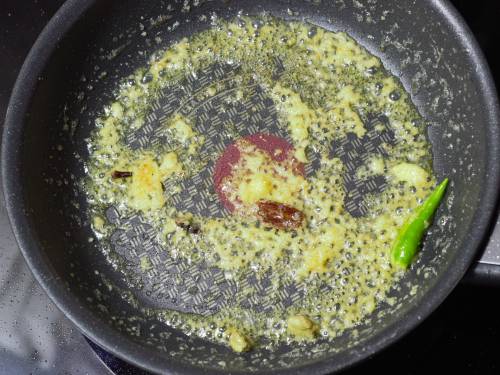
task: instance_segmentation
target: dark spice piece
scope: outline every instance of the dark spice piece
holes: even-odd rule
[[[187,233],[194,234],[198,234],[200,231],[200,227],[199,225],[195,223],[189,222],[188,223],[180,221],[176,221],[176,223],[180,228],[184,229]]]
[[[112,177],[113,179],[124,178],[128,178],[133,176],[132,172],[128,171],[118,171],[116,170],[112,172]]]
[[[262,200],[257,203],[258,207],[258,214],[262,221],[278,229],[296,229],[300,227],[304,219],[304,214],[299,210],[287,205],[272,201]]]

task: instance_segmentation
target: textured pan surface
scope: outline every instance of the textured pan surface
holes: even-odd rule
[[[238,66],[222,65],[217,63],[196,73],[196,78],[190,75],[179,83],[164,88],[152,105],[143,126],[127,135],[125,142],[134,150],[157,146],[170,147],[162,127],[165,120],[177,112],[188,118],[197,134],[203,134],[205,140],[197,156],[207,164],[199,172],[181,181],[180,191],[172,196],[172,203],[178,211],[206,217],[222,217],[230,214],[217,197],[213,184],[215,166],[217,159],[227,146],[239,138],[258,133],[272,134],[291,141],[285,125],[278,121],[275,103],[258,84],[252,81],[245,88],[250,94],[242,101],[225,108],[238,86]],[[262,277],[257,277],[251,267],[237,280],[226,278],[222,269],[208,266],[206,262],[178,259],[160,245],[157,240],[158,233],[137,213],[127,217],[120,216],[119,211],[115,206],[106,210],[107,218],[116,228],[110,239],[109,248],[125,260],[118,266],[127,279],[132,279],[134,285],[141,285],[133,291],[142,305],[210,316],[230,304],[260,312],[280,311],[303,299],[307,286],[293,281],[288,281],[277,291],[271,280],[273,272],[268,272]],[[345,189],[348,193],[344,203],[347,211],[356,218],[367,213],[364,200],[365,194],[384,191],[386,184],[385,177],[379,176],[362,179],[357,177],[357,171],[372,155],[386,155],[384,145],[394,144],[395,140],[387,118],[381,115],[363,119],[367,133],[360,139],[353,133],[331,144],[330,157],[339,157],[346,167],[343,177]],[[306,176],[314,175],[319,164],[319,157],[311,151],[305,169]],[[216,96],[208,99],[200,94],[208,87],[214,84],[221,88]],[[275,77],[283,73],[283,68],[280,61],[275,61]],[[146,272],[141,265],[144,258],[148,259],[151,265]],[[332,287],[324,282],[320,290],[328,290]],[[165,183],[165,191],[173,190]],[[104,246],[108,246],[108,238],[104,238]],[[382,125],[382,131],[377,130],[377,125]]]

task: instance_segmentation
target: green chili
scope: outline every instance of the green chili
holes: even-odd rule
[[[406,269],[410,264],[416,253],[425,232],[432,222],[432,218],[442,199],[448,184],[448,178],[445,178],[435,189],[422,205],[417,208],[415,212],[403,225],[398,234],[391,251],[391,263]]]

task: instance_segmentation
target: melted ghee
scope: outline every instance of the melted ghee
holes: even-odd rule
[[[89,178],[84,182],[94,216],[93,227],[99,238],[107,239],[114,226],[103,219],[103,210],[113,204],[124,216],[139,211],[157,230],[160,242],[171,255],[195,260],[201,258],[235,276],[249,267],[257,274],[272,270],[277,288],[284,279],[307,285],[306,297],[286,310],[269,313],[250,312],[236,306],[226,308],[212,316],[204,317],[164,310],[153,312],[162,320],[191,334],[230,344],[237,351],[248,350],[249,345],[286,340],[312,340],[320,334],[332,338],[363,321],[387,295],[402,274],[391,267],[389,253],[399,227],[435,183],[430,163],[430,150],[422,120],[399,81],[384,69],[379,59],[370,54],[345,33],[335,33],[304,23],[282,21],[268,17],[250,18],[243,17],[233,22],[221,21],[217,26],[174,44],[123,84],[116,94],[116,101],[108,105],[103,116],[96,120],[96,130],[90,142]],[[279,121],[286,125],[295,150],[295,159],[308,163],[308,149],[320,154],[320,167],[314,176],[306,178],[288,175],[286,170],[273,175],[265,173],[265,155],[256,153],[247,166],[247,178],[234,189],[246,205],[261,199],[281,201],[302,209],[307,222],[296,231],[270,229],[256,220],[238,215],[225,218],[192,217],[189,213],[177,212],[169,198],[178,190],[180,181],[202,169],[206,164],[192,160],[206,138],[196,132],[189,120],[176,113],[164,123],[162,132],[175,147],[153,146],[133,151],[125,143],[125,135],[144,124],[144,115],[162,88],[215,62],[241,65],[242,86],[252,76],[274,101],[279,114]],[[357,219],[345,210],[342,177],[345,167],[339,158],[330,159],[328,145],[352,132],[361,138],[366,132],[362,118],[370,113],[385,114],[398,142],[386,149],[387,155],[371,155],[357,172],[359,178],[384,174],[389,184],[384,192],[367,196],[368,214]],[[201,234],[194,235],[175,225],[178,217],[188,217],[200,226]],[[112,180],[112,170],[128,170],[133,172],[133,178]],[[285,73],[276,79],[272,69],[276,56],[281,60]],[[328,291],[319,291],[318,280],[326,281],[331,287]],[[218,88],[216,84],[206,89],[206,97],[216,95]],[[140,264],[145,271],[152,266],[146,257]],[[240,100],[245,94],[243,89],[236,91],[234,100]],[[171,190],[163,191],[167,183]]]

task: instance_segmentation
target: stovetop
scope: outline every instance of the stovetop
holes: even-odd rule
[[[347,372],[349,374],[363,374],[369,371],[383,371],[387,374],[417,374],[433,371],[459,371],[472,374],[500,374],[500,357],[497,352],[500,339],[500,308],[495,301],[500,285],[500,264],[500,216],[477,262],[473,265],[465,279],[429,319],[397,344],[382,353]],[[3,194],[0,187],[0,293],[0,374],[102,374],[141,375],[146,373],[114,357],[86,339],[48,298],[32,276],[19,251],[10,228],[3,203]],[[39,32],[64,0],[0,0],[0,125],[2,124],[11,88],[24,58]],[[500,13],[500,2],[492,1],[472,2],[468,0],[454,0],[453,2],[466,19],[484,50],[498,87],[500,83],[500,54],[497,49],[500,32],[497,24]]]

